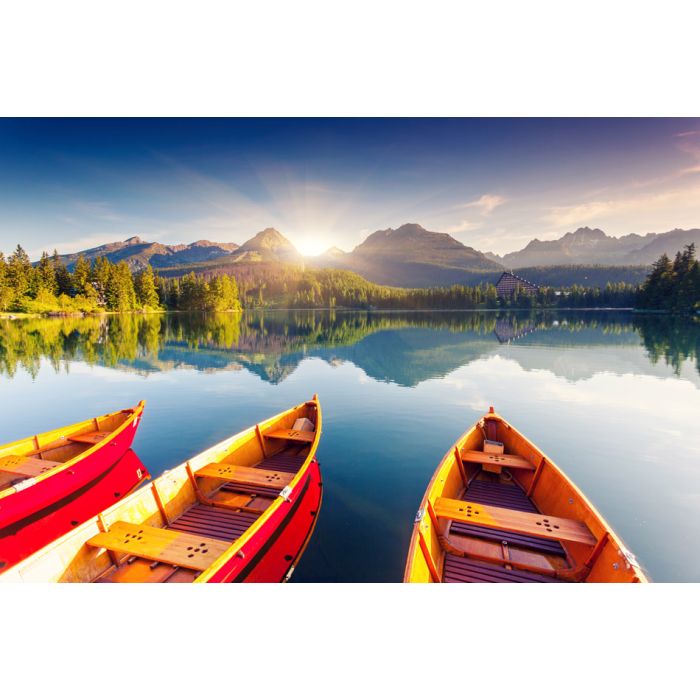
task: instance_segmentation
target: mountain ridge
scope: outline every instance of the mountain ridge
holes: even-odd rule
[[[613,265],[626,266],[643,264],[650,265],[664,252],[671,257],[686,244],[694,242],[700,247],[700,229],[674,229],[668,232],[643,234],[631,233],[619,237],[609,236],[599,228],[581,227],[572,232],[567,232],[559,238],[545,241],[534,238],[523,249],[499,256],[489,252],[486,256],[508,268],[517,268],[533,266],[570,265]]]
[[[504,269],[564,268],[600,266],[610,269],[649,266],[664,252],[672,257],[687,244],[693,242],[700,248],[700,229],[674,229],[664,233],[628,234],[619,237],[609,236],[600,228],[581,227],[554,240],[532,239],[523,249],[500,256],[492,252],[483,253],[462,243],[446,233],[429,231],[414,222],[399,227],[376,230],[348,253],[334,246],[318,256],[303,257],[290,241],[274,228],[263,229],[241,245],[200,239],[188,244],[168,244],[146,241],[138,235],[60,257],[71,268],[81,254],[89,261],[103,255],[115,264],[124,259],[134,271],[151,264],[154,268],[183,274],[190,270],[207,271],[227,269],[234,273],[243,266],[290,264],[352,271],[375,283],[401,287],[423,287],[468,284],[479,276],[501,273]]]

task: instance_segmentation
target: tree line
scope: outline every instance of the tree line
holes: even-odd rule
[[[45,251],[37,264],[33,265],[26,251],[19,244],[7,260],[0,251],[0,311],[9,311],[31,313],[93,313],[103,311],[120,312],[173,310],[198,311],[215,311],[240,310],[236,280],[232,275],[220,274],[208,278],[195,276],[193,272],[178,279],[163,279],[154,272],[150,265],[136,272],[132,271],[124,260],[114,264],[103,256],[91,262],[79,255],[71,272],[56,252],[50,257]]]
[[[32,313],[117,312],[172,310],[195,311],[223,311],[250,308],[332,309],[337,308],[381,310],[586,308],[640,308],[672,311],[689,310],[700,306],[700,269],[693,244],[679,252],[672,262],[665,254],[655,263],[646,281],[640,286],[624,282],[609,282],[603,286],[574,285],[566,288],[541,287],[534,294],[522,291],[511,297],[499,298],[492,283],[426,288],[398,288],[375,284],[350,271],[330,269],[306,269],[289,265],[242,266],[234,275],[222,269],[197,274],[193,271],[177,276],[161,277],[148,266],[134,273],[124,261],[113,263],[103,257],[91,262],[80,256],[70,271],[55,251],[53,256],[43,253],[39,262],[33,265],[24,249],[19,245],[7,259],[0,252],[0,310]]]
[[[700,309],[700,263],[695,256],[695,244],[691,243],[677,253],[673,262],[664,252],[654,264],[646,280],[641,286],[637,295],[636,304],[639,309],[658,310],[674,312],[686,312]]]

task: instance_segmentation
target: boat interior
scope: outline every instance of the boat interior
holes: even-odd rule
[[[0,496],[5,489],[9,489],[27,479],[42,476],[68,462],[73,462],[89,449],[107,438],[133,416],[134,408],[102,416],[46,433],[40,434],[0,447]]]
[[[114,582],[192,582],[213,565],[273,504],[309,459],[314,444],[319,415],[316,401],[311,401],[253,427],[209,449],[182,465],[165,473],[130,496],[17,567],[23,580],[33,580],[33,567],[38,567],[45,581],[47,566],[51,569],[50,580],[109,583]]]
[[[414,561],[423,561],[427,569],[425,576],[436,582],[571,582],[593,580],[639,580],[639,572],[631,554],[615,541],[602,519],[573,485],[540,451],[496,414],[489,414],[462,439],[444,460],[429,488],[424,512],[419,512],[417,533],[420,549],[414,552]],[[414,574],[420,569],[413,564]]]

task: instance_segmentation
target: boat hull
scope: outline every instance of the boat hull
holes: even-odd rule
[[[319,463],[313,458],[304,474],[285,502],[272,513],[270,517],[240,550],[209,579],[208,583],[276,583],[288,580],[305,549],[317,521],[322,498],[322,482]]]
[[[118,501],[142,482],[148,475],[140,461],[130,450],[139,422],[133,420],[99,450],[88,454],[73,466],[2,499],[0,510],[0,570],[8,568]]]
[[[646,582],[647,578],[635,558],[593,505],[564,472],[537,446],[491,409],[448,450],[429,483],[415,519],[404,575],[404,582],[522,582],[526,581],[609,582]]]

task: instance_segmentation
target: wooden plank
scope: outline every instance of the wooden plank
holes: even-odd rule
[[[494,466],[529,470],[534,471],[535,467],[525,459],[517,455],[484,453],[486,452],[472,450],[466,450],[461,453],[462,460],[467,462],[485,464],[490,464]]]
[[[197,570],[205,570],[224,552],[230,547],[231,542],[223,540],[188,534],[177,531],[118,521],[114,523],[107,532],[98,533],[88,541],[89,545],[165,563]]]
[[[0,471],[12,473],[22,476],[31,477],[35,477],[61,464],[61,462],[40,459],[35,457],[18,455],[8,455],[0,458]]]
[[[112,431],[95,431],[67,437],[69,441],[74,442],[94,445],[100,442],[109,436]]]
[[[269,438],[290,440],[294,441],[312,443],[315,437],[315,432],[293,430],[291,429],[277,429],[279,430],[274,430],[264,433],[264,437]]]
[[[290,483],[296,474],[293,474],[266,469],[236,465],[223,463],[211,463],[198,470],[194,475],[202,477],[209,477],[252,486],[264,486],[282,489]]]
[[[437,516],[461,522],[556,540],[574,542],[594,546],[597,540],[583,522],[534,513],[530,513],[446,498],[437,498],[434,509]]]

